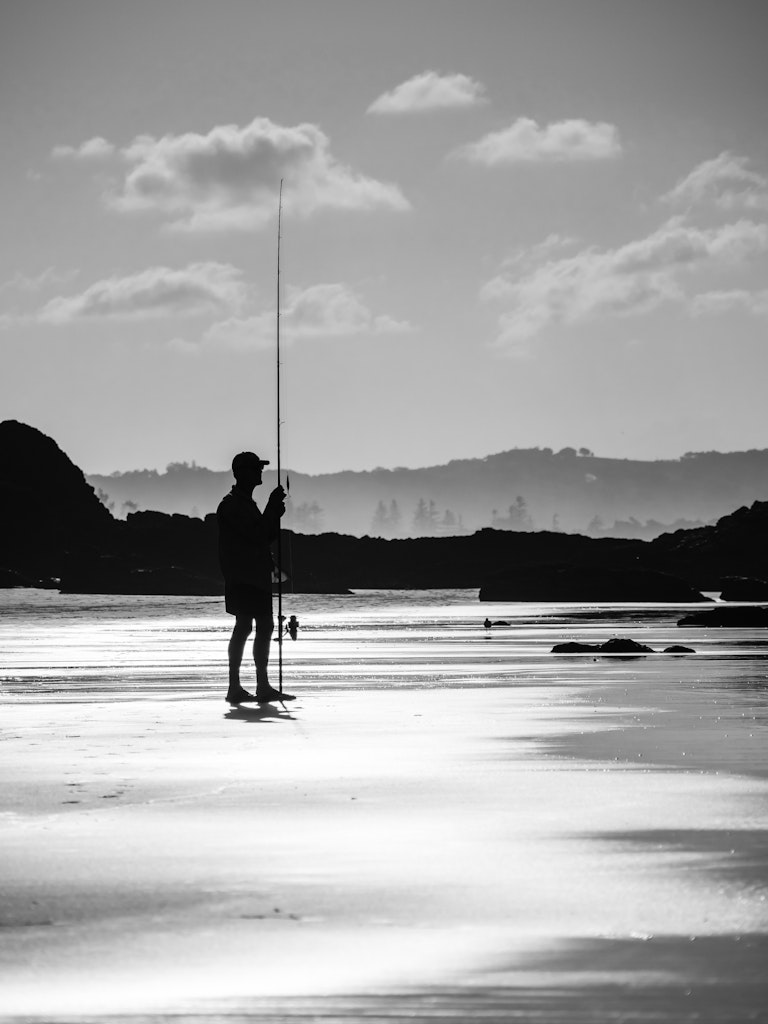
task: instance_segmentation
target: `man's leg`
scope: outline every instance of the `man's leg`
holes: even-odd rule
[[[245,645],[252,628],[252,617],[248,615],[238,615],[235,619],[235,623],[228,647],[229,673],[229,687],[226,700],[237,702],[247,699],[254,699],[241,685],[239,675]]]
[[[271,611],[260,613],[255,620],[255,635],[253,649],[253,654],[256,670],[257,688],[269,688],[268,668],[271,639],[274,628],[274,620]]]

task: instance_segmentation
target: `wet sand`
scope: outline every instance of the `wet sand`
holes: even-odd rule
[[[556,618],[532,614],[486,637],[463,609],[447,618],[415,603],[408,613],[386,619],[345,614],[309,629],[290,654],[289,678],[299,699],[286,707],[228,709],[213,670],[160,686],[143,659],[138,685],[127,655],[107,688],[99,674],[36,673],[34,686],[25,676],[23,641],[2,687],[0,990],[3,1020],[262,1020],[705,1021],[768,1021],[768,785],[766,768],[767,678],[759,636],[720,632],[674,633],[674,610],[627,624],[617,612]],[[550,656],[550,640],[607,638],[618,630],[639,640],[691,643],[703,653],[687,658],[600,659]],[[185,634],[176,625],[164,635],[165,650]],[[210,638],[218,651],[224,625],[216,621]]]

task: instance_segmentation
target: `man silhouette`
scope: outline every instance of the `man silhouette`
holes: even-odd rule
[[[273,689],[268,678],[268,666],[271,637],[274,629],[272,609],[272,585],[274,569],[270,545],[278,534],[281,516],[285,513],[285,492],[280,483],[272,490],[262,514],[252,497],[254,488],[262,484],[262,468],[269,463],[252,452],[242,452],[234,457],[231,467],[236,483],[218,506],[217,515],[219,534],[219,560],[225,583],[225,610],[236,618],[228,648],[229,670],[229,684],[226,700],[233,705],[249,701],[263,702],[296,699],[292,696]],[[239,674],[246,642],[255,623],[253,654],[256,671],[256,694],[251,694],[241,684]]]

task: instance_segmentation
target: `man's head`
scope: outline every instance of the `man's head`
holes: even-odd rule
[[[262,459],[253,452],[241,452],[234,457],[232,463],[232,472],[238,484],[254,486],[262,482],[262,471],[264,466],[269,464],[269,460]]]

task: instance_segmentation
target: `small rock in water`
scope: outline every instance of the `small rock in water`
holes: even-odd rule
[[[672,654],[679,654],[696,653],[695,649],[686,646],[680,645],[673,645],[669,647],[664,649],[663,653]]]
[[[652,648],[628,638],[614,638],[603,643],[599,648],[602,653],[619,654],[631,654],[654,653]]]
[[[555,645],[552,649],[552,653],[590,653],[600,651],[599,645],[593,645],[577,642],[567,642]]]
[[[555,645],[552,649],[551,653],[563,653],[568,654],[587,653],[631,655],[639,655],[654,652],[652,648],[628,638],[615,638],[598,645],[594,645],[577,642],[569,642]]]

